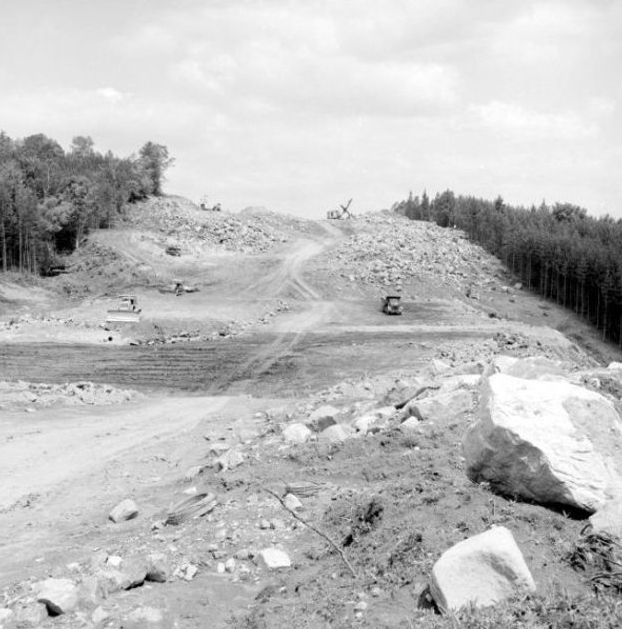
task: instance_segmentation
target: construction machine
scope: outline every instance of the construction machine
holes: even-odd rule
[[[174,293],[177,297],[185,293],[192,293],[200,291],[197,286],[185,284],[180,280],[174,279],[166,286],[162,286],[158,288],[159,292],[164,294],[169,293]]]
[[[125,322],[132,323],[139,322],[141,310],[138,306],[138,301],[136,295],[121,295],[118,297],[119,301],[117,309],[108,310],[107,313],[106,322]]]
[[[222,203],[216,203],[215,205],[211,206],[210,207],[207,203],[208,196],[203,196],[201,199],[200,204],[200,208],[205,211],[211,211],[218,212],[222,211],[221,204]]]
[[[353,200],[354,199],[350,198],[346,205],[340,205],[341,210],[329,210],[327,213],[327,219],[338,219],[349,218],[353,218],[353,216],[349,209],[349,208]]]
[[[400,304],[401,296],[395,295],[387,295],[382,300],[382,313],[389,315],[401,315],[403,312],[403,306]]]

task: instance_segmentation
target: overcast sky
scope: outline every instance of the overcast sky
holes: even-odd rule
[[[98,150],[129,156],[149,140],[166,145],[175,161],[164,190],[198,201],[203,195],[233,211],[253,204],[316,218],[354,196],[353,211],[376,210],[425,189],[432,195],[449,187],[457,193],[493,198],[499,194],[512,204],[569,201],[586,207],[590,213],[622,216],[622,1],[608,0],[0,0],[0,128],[14,138],[42,132],[68,147],[74,135],[91,135]]]

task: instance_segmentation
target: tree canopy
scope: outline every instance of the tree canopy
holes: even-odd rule
[[[18,139],[13,139],[0,130],[0,267],[3,271],[14,270],[45,273],[54,263],[57,253],[71,251],[78,247],[90,229],[111,227],[126,211],[130,204],[153,195],[161,195],[165,172],[174,163],[165,146],[148,141],[140,150],[138,157],[119,158],[110,152],[103,154],[96,151],[93,139],[89,136],[75,136],[67,152],[54,140],[41,133]]]
[[[394,204],[393,209],[414,220],[430,220],[444,227],[454,226],[464,230],[470,238],[501,259],[529,288],[570,309],[602,331],[603,338],[608,338],[622,345],[622,222],[609,216],[598,218],[589,217],[585,209],[569,203],[556,203],[550,206],[544,202],[538,207],[513,207],[506,204],[500,196],[493,201],[467,196],[456,196],[448,189],[428,203],[411,194],[407,200]]]

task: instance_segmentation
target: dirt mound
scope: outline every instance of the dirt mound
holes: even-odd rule
[[[7,410],[43,408],[60,405],[107,405],[124,403],[142,395],[135,391],[117,388],[107,385],[84,381],[61,384],[33,383],[21,381],[15,382],[0,382],[0,409]]]
[[[387,211],[359,216],[350,221],[342,221],[352,234],[327,256],[324,268],[335,281],[345,278],[351,283],[375,287],[390,292],[394,291],[419,294],[422,286],[426,286],[426,293],[447,296],[453,293],[466,294],[469,287],[473,296],[487,287],[509,281],[501,263],[477,245],[470,243],[462,231],[442,229],[435,224],[411,220]]]
[[[304,233],[312,229],[312,222],[271,212],[262,208],[249,208],[237,215],[224,211],[216,212],[203,210],[183,197],[163,197],[148,200],[131,207],[126,223],[131,226],[156,232],[163,246],[179,247],[181,253],[196,253],[210,249],[221,249],[227,251],[250,253],[264,253],[292,240],[296,233]]]

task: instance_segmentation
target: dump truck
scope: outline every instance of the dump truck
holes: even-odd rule
[[[138,306],[138,301],[136,295],[119,295],[118,297],[119,303],[117,309],[112,309],[107,311],[106,322],[125,322],[132,323],[139,322],[141,310]]]
[[[382,313],[389,315],[401,315],[403,312],[403,306],[400,304],[401,296],[397,295],[389,295],[382,298]]]

